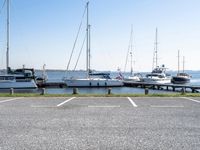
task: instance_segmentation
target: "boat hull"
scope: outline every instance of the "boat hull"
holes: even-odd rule
[[[10,80],[12,81],[6,80],[8,81],[0,81],[0,89],[11,89],[9,88],[18,89],[36,89],[37,87],[37,86],[34,80],[26,81],[20,81]]]
[[[151,83],[164,84],[172,83],[171,82],[171,78],[145,78],[141,79],[144,80],[141,82]]]
[[[123,86],[123,82],[119,80],[111,79],[66,79],[65,81],[67,85],[67,87],[118,87]]]
[[[185,77],[175,76],[174,78],[173,76],[171,82],[175,84],[185,84],[190,82],[190,78]]]

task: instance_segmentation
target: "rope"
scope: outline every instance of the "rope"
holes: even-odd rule
[[[75,71],[79,60],[80,58],[80,56],[82,52],[84,45],[86,40],[87,34],[86,34],[81,47],[79,54],[77,59],[76,64],[73,71]]]
[[[124,73],[125,73],[128,60],[128,58],[130,51],[132,39],[132,34],[133,34],[131,30],[131,35],[130,36],[128,48],[126,58],[124,69]]]
[[[78,39],[79,35],[82,25],[84,16],[85,16],[86,10],[87,7],[86,6],[82,17],[81,22],[79,26],[79,28],[77,33],[76,38],[74,42],[73,46],[70,57],[67,67],[66,71],[67,70],[68,71],[71,60],[73,55],[76,44]]]
[[[1,14],[6,2],[6,0],[4,0],[4,2],[2,6],[0,12],[0,16]]]

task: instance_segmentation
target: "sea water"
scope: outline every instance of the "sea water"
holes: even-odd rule
[[[57,70],[47,70],[46,73],[48,77],[48,82],[62,82],[63,78],[66,77],[70,78],[71,77],[82,78],[86,77],[86,73],[83,71],[69,71],[69,72]],[[112,93],[115,94],[142,94],[144,93],[144,89],[143,88],[125,87],[113,87],[112,89]],[[108,92],[108,88],[78,88],[78,92],[81,94],[105,94]],[[47,88],[46,91],[47,93],[52,94],[71,94],[73,90],[73,88],[68,88],[68,87],[66,88]],[[199,85],[200,87],[200,71],[185,71],[192,76],[191,81],[189,84],[192,85]],[[172,93],[172,91],[160,90],[149,90],[149,93]],[[114,78],[118,76],[120,74],[117,72],[110,72],[106,71],[104,72],[110,73],[111,77]],[[40,71],[36,71],[36,75],[41,76],[42,72]],[[176,72],[172,71],[169,72],[172,76],[176,74]],[[126,76],[130,75],[130,73],[125,73],[122,75]],[[141,74],[144,76],[145,76],[146,73],[145,72]]]

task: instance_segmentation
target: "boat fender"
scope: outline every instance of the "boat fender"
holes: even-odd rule
[[[97,86],[99,86],[99,83],[97,83]]]
[[[89,85],[91,86],[92,84],[90,81]]]
[[[107,86],[107,82],[105,82],[105,86]]]

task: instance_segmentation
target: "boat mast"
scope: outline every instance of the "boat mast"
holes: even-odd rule
[[[158,31],[156,27],[156,35],[155,48],[156,62],[156,68],[158,65],[158,40],[157,42],[158,36]]]
[[[178,73],[179,75],[180,65],[180,51],[178,49]]]
[[[10,0],[7,0],[7,44],[6,59],[6,66],[7,72],[8,74],[9,60],[9,36],[10,32],[9,28],[10,20]]]
[[[89,0],[87,3],[87,18],[86,33],[87,35],[86,44],[87,42],[86,47],[86,67],[87,77],[89,77]]]
[[[185,62],[185,57],[183,55],[183,72],[184,74]]]
[[[91,71],[91,52],[90,54],[91,50],[91,25],[89,25],[88,27],[89,31],[88,39],[89,37],[88,42],[88,70],[90,74]]]
[[[130,49],[131,63],[131,75],[133,75],[133,25],[131,25],[131,40],[130,38],[131,42]]]
[[[155,67],[159,66],[158,65],[158,40],[157,42],[158,38],[158,29],[156,28],[155,40],[154,47],[153,61],[152,71]],[[154,67],[154,65],[155,65],[155,66]]]

